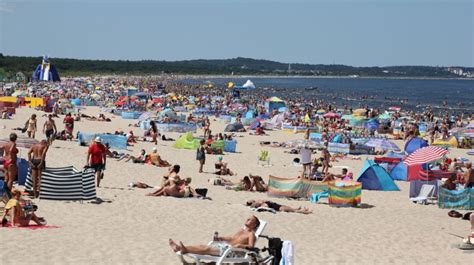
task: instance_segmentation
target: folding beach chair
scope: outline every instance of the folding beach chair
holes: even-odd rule
[[[191,258],[196,265],[200,265],[204,261],[209,262],[213,262],[217,265],[220,265],[224,263],[246,263],[250,264],[253,260],[253,257],[257,255],[257,253],[253,251],[245,249],[237,248],[230,247],[224,252],[222,256],[202,255],[188,253],[186,254],[181,254],[181,252],[176,253],[180,259],[183,264],[189,264],[184,258],[185,256]],[[267,223],[260,219],[260,224],[258,228],[255,232],[256,239],[257,241],[265,228]],[[210,245],[214,242],[212,241],[207,244]]]
[[[411,198],[410,199],[412,202],[417,203],[419,202],[423,204],[427,204],[427,201],[432,198],[435,187],[434,185],[423,184],[417,197]]]

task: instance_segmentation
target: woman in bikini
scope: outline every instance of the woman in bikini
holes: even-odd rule
[[[28,119],[27,124],[27,133],[29,138],[35,138],[35,134],[37,130],[37,123],[36,114],[34,114]]]
[[[9,137],[10,141],[9,143],[4,144],[1,148],[2,150],[3,148],[5,153],[4,158],[5,158],[4,163],[5,177],[5,181],[9,190],[13,189],[13,182],[17,175],[18,170],[17,165],[17,156],[19,151],[17,147],[16,146],[17,135],[15,133],[11,133]]]
[[[270,208],[278,212],[290,212],[306,214],[310,214],[313,212],[312,211],[304,207],[293,208],[288,206],[282,205],[279,204],[271,201],[259,200],[248,200],[245,205],[255,208],[263,207]]]
[[[158,135],[158,130],[155,122],[154,121],[150,121],[150,134],[152,138],[152,142],[156,145],[157,145],[157,138],[159,134]]]
[[[8,202],[5,207],[5,213],[2,219],[2,224],[4,224],[6,216],[10,215],[10,222],[13,227],[20,226],[24,227],[29,225],[30,221],[33,220],[36,224],[41,226],[46,224],[45,220],[36,216],[34,212],[28,213],[24,210],[20,203],[22,201],[21,196],[21,192],[18,190],[13,190],[12,193],[13,197]]]

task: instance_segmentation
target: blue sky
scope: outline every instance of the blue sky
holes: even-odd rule
[[[151,59],[165,60],[212,59],[243,57],[274,60],[288,63],[343,64],[358,66],[417,65],[464,66],[474,66],[474,0],[393,0],[313,1],[295,0],[291,1],[267,0],[177,0],[173,1],[129,0],[35,0],[0,0],[0,52],[9,55],[41,56],[96,59],[126,59],[130,60]]]

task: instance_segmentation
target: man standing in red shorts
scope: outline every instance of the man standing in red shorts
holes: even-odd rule
[[[105,147],[101,142],[101,138],[100,137],[96,137],[94,141],[90,146],[88,150],[87,163],[89,167],[94,169],[96,173],[97,185],[98,188],[100,186],[100,182],[103,177],[103,170],[105,169],[106,157],[106,153],[107,149]]]

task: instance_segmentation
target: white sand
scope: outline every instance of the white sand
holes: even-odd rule
[[[179,260],[168,246],[168,238],[181,240],[186,244],[205,244],[211,239],[214,231],[219,231],[220,235],[231,234],[241,227],[246,217],[253,214],[269,222],[265,234],[292,241],[295,245],[296,264],[472,264],[472,256],[450,246],[461,241],[448,233],[464,236],[469,230],[469,222],[448,217],[447,210],[440,209],[435,205],[416,205],[408,201],[409,182],[397,182],[401,192],[362,191],[362,202],[367,208],[333,208],[324,203],[315,204],[305,201],[295,201],[271,198],[280,203],[292,206],[307,206],[315,212],[310,215],[279,213],[254,213],[242,205],[245,201],[252,198],[267,198],[266,194],[230,191],[218,186],[211,186],[206,181],[214,175],[209,173],[197,174],[198,164],[195,158],[195,151],[172,149],[172,142],[159,141],[158,149],[163,158],[182,167],[181,177],[193,177],[192,186],[209,188],[209,200],[144,197],[148,190],[127,188],[129,182],[140,181],[157,186],[166,168],[108,160],[102,187],[97,190],[97,196],[106,202],[99,204],[41,200],[36,202],[39,206],[39,214],[47,219],[49,225],[57,225],[58,229],[33,230],[0,228],[0,264],[179,264]],[[257,157],[262,147],[257,143],[261,140],[281,141],[303,137],[276,131],[269,136],[248,136],[238,138],[237,153],[224,155],[224,159],[231,169],[238,172],[237,180],[250,172],[264,176],[272,175],[288,177],[295,177],[300,169],[291,165],[291,161],[298,156],[283,153],[284,149],[267,147],[273,166],[266,168],[257,166]],[[74,142],[55,141],[47,156],[47,165],[53,167],[73,165],[78,169],[85,165],[87,149]],[[76,122],[75,130],[90,132],[112,132],[118,129],[128,131],[130,121],[115,117],[111,123],[86,121]],[[7,137],[13,127],[21,127],[34,110],[21,108],[11,121],[0,120],[0,127],[6,125],[7,129],[0,129],[0,137]],[[357,177],[365,159],[359,160],[342,160],[334,165],[348,165]],[[129,149],[128,153],[137,155],[141,147],[151,152],[152,144],[142,142]],[[208,155],[205,171],[214,171],[215,156]],[[213,133],[222,131],[224,124],[211,120]],[[465,154],[465,150],[453,149],[452,154],[457,156]],[[88,108],[86,114],[96,114],[99,108]],[[63,129],[62,119],[56,119],[59,129]],[[21,149],[20,156],[27,158],[27,150]],[[42,126],[46,118],[40,116],[38,125]],[[133,128],[136,135],[142,135],[140,128]],[[171,134],[167,137],[178,138],[179,134]],[[258,244],[263,246],[266,240],[262,238]],[[332,168],[333,173],[339,173],[340,169]],[[44,137],[40,131],[37,138]]]

